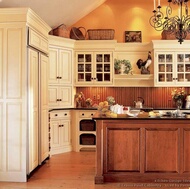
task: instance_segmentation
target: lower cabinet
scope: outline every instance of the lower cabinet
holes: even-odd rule
[[[70,151],[72,150],[71,143],[71,135],[70,116],[70,111],[68,110],[63,110],[65,111],[60,110],[58,111],[54,111],[50,112],[50,118],[51,136],[51,149],[50,151],[51,155],[57,154]]]
[[[96,110],[77,110],[79,111],[74,111],[72,115],[72,137],[72,141],[73,151],[80,152],[78,151],[87,150],[95,150],[96,146],[96,126],[95,122],[91,119],[92,117],[96,112]]]

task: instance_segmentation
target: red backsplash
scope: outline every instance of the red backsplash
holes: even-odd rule
[[[78,87],[76,92],[83,92],[85,96],[85,98],[91,98],[93,101],[93,103],[98,103],[105,100],[107,96],[113,96],[115,99],[116,103],[123,105],[134,106],[134,101],[138,101],[137,100],[138,97],[142,97],[145,101],[145,102],[144,106],[153,107],[155,108],[176,107],[174,102],[173,101],[171,95],[171,91],[175,88],[165,87]],[[185,90],[187,94],[190,94],[190,89],[188,86]],[[97,99],[99,95],[100,99]]]

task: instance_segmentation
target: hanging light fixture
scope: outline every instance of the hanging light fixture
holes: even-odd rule
[[[158,0],[158,5],[156,8],[156,0],[152,0],[154,1],[154,6],[153,15],[150,19],[149,21],[151,26],[155,28],[155,30],[159,31],[163,31],[169,34],[174,34],[179,43],[182,44],[187,35],[187,33],[190,33],[190,17],[188,14],[188,6],[187,2],[190,0],[168,0],[168,5],[166,8],[166,13],[165,18],[161,10],[160,0]],[[175,4],[173,5],[178,5],[178,15],[174,16],[172,16],[172,10],[171,3]]]

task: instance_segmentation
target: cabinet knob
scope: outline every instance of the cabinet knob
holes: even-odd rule
[[[57,76],[57,79],[59,79],[59,76]]]
[[[84,113],[82,113],[82,116],[84,116]]]
[[[93,116],[93,113],[90,115]]]
[[[58,116],[58,114],[55,114],[55,116]]]
[[[66,116],[67,116],[67,113],[63,114]]]

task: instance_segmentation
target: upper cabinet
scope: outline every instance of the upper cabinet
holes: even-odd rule
[[[155,47],[154,50],[154,59],[155,57],[154,63],[155,75],[154,73],[155,82],[155,86],[188,86],[190,83],[190,52],[188,49],[188,42],[185,41],[182,45],[178,44],[177,41],[170,41],[166,43],[166,41],[161,41],[158,45],[158,41],[154,41],[153,43]]]
[[[84,41],[76,41],[75,44],[75,68],[74,85],[77,86],[112,86],[113,84],[113,70],[114,66],[113,59],[116,41],[114,40],[86,40]]]
[[[78,85],[111,85],[113,80],[112,76],[112,72],[113,68],[112,67],[113,63],[112,61],[113,53],[111,52],[76,52],[76,80],[75,84]]]
[[[70,50],[65,49],[61,49],[55,46],[50,46],[49,51],[50,62],[49,71],[49,84],[71,84],[72,82],[72,74],[71,70],[72,66],[72,51]]]
[[[74,103],[73,81],[73,58],[74,40],[68,39],[63,38],[55,36],[49,36],[49,84],[48,88],[49,92],[49,108],[64,108],[73,107]]]

